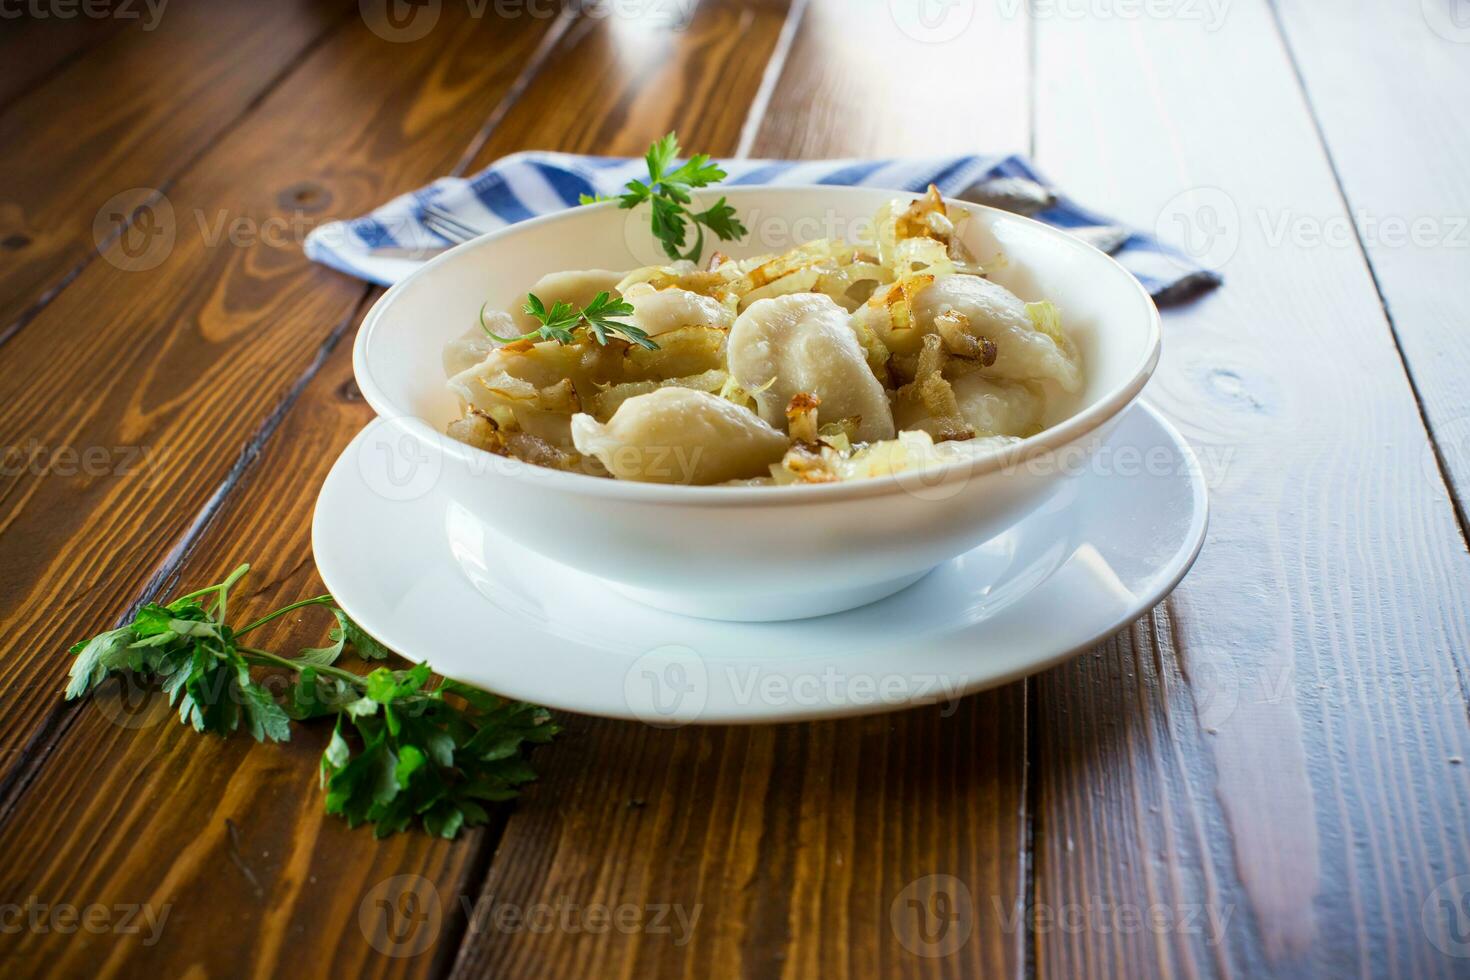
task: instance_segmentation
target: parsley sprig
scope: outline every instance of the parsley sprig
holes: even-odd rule
[[[700,260],[706,227],[722,240],[739,240],[748,232],[724,197],[703,211],[691,211],[691,190],[721,182],[728,174],[706,154],[697,154],[674,168],[680,150],[675,132],[671,132],[651,145],[645,156],[649,175],[647,182],[635,178],[626,183],[626,191],[615,198],[581,194],[581,204],[617,199],[621,209],[633,209],[648,201],[651,207],[651,230],[671,259]],[[599,344],[606,345],[611,335],[652,351],[659,347],[641,328],[614,318],[632,316],[632,305],[603,291],[579,311],[569,302],[555,301],[549,309],[536,294],[529,294],[522,310],[541,324],[536,329],[516,337],[501,337],[487,323],[488,304],[480,308],[480,328],[492,339],[505,344],[528,340],[555,341],[566,345],[574,342],[574,331],[584,326]],[[683,251],[691,222],[697,235],[691,249]]]
[[[235,629],[227,621],[229,592],[250,569],[242,564],[223,581],[164,603],[141,606],[131,622],[75,645],[66,699],[82,698],[111,676],[130,673],[158,681],[182,720],[199,731],[228,735],[245,726],[257,741],[288,741],[295,721],[335,717],[331,739],[319,765],[327,812],[345,817],[351,826],[372,822],[379,837],[405,829],[417,819],[429,833],[452,838],[463,827],[487,822],[486,804],[515,797],[518,786],[535,777],[522,755],[523,744],[548,742],[558,731],[543,708],[504,699],[446,678],[430,687],[431,671],[425,663],[403,671],[379,667],[364,676],[334,665],[346,646],[366,660],[385,660],[389,651],[359,627],[326,595],[295,602]],[[274,619],[307,606],[325,606],[336,620],[328,645],[287,657],[243,643],[243,638]],[[254,669],[280,669],[293,677],[282,701],[255,677]]]
[[[557,301],[548,310],[542,300],[534,294],[528,294],[523,311],[541,323],[539,328],[517,337],[502,337],[493,332],[486,321],[487,306],[481,306],[480,326],[490,338],[502,343],[512,343],[523,340],[553,340],[563,344],[574,343],[573,331],[585,324],[598,344],[606,345],[610,334],[621,337],[629,342],[651,350],[659,347],[641,328],[612,318],[633,315],[634,308],[624,300],[613,300],[607,291],[601,291],[579,312],[570,303]]]
[[[710,208],[697,212],[691,210],[691,190],[712,185],[724,179],[727,173],[706,154],[696,154],[677,167],[673,167],[680,151],[676,133],[672,131],[651,145],[645,156],[648,169],[648,180],[631,179],[626,185],[626,191],[617,197],[621,209],[633,209],[646,202],[651,205],[651,229],[670,259],[699,261],[704,243],[704,229],[708,228],[721,240],[740,240],[748,232],[723,196]],[[683,251],[691,222],[696,232],[695,242],[687,252]],[[585,204],[613,198],[583,194],[579,200]]]

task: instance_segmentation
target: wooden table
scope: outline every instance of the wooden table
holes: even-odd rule
[[[7,976],[462,975],[466,976],[1470,975],[1470,740],[1466,716],[1470,580],[1464,533],[1470,481],[1470,231],[1470,33],[1440,0],[1057,2],[956,1],[915,20],[908,0],[622,0],[611,17],[553,11],[548,3],[420,3],[416,21],[363,15],[350,0],[245,3],[175,0],[157,17],[95,16],[45,0],[38,16],[0,21],[0,353],[0,588],[5,626],[0,673],[0,967]],[[525,147],[631,155],[668,129],[711,154],[805,157],[1023,150],[1078,200],[1195,245],[1224,271],[1225,288],[1165,315],[1165,359],[1147,394],[1202,452],[1211,484],[1212,526],[1200,561],[1174,595],[1103,646],[1041,676],[940,708],[834,723],[664,730],[577,716],[535,760],[542,780],[489,826],[448,843],[415,832],[380,841],[324,815],[314,770],[326,733],[311,729],[283,747],[204,737],[113,699],[62,703],[68,644],[118,623],[137,603],[215,580],[241,559],[256,565],[248,601],[264,608],[318,592],[307,527],[317,489],[338,452],[371,415],[351,382],[350,336],[379,291],[305,261],[299,243],[308,228]],[[384,939],[380,899],[420,899]],[[280,642],[321,636],[314,618]]]

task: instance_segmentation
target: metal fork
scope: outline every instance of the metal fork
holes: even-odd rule
[[[458,244],[471,240],[485,233],[485,229],[479,229],[457,217],[437,203],[431,201],[424,205],[423,222],[426,228],[451,242]]]
[[[473,239],[485,233],[484,229],[479,229],[457,217],[441,206],[433,202],[427,202],[423,209],[423,224],[428,229],[451,243],[446,246],[415,248],[406,248],[398,246],[384,246],[371,249],[370,254],[381,257],[423,260],[441,253],[456,245]]]

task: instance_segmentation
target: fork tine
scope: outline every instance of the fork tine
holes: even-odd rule
[[[467,241],[485,233],[482,229],[477,228],[454,215],[435,202],[428,202],[424,206],[425,225],[453,241]],[[446,233],[452,230],[453,234]]]
[[[440,220],[453,223],[463,223],[458,220],[455,215],[436,201],[430,201],[424,203],[423,208],[426,214],[431,215]]]
[[[468,226],[459,223],[449,222],[436,216],[426,216],[424,221],[426,227],[450,241],[456,243],[466,242],[478,236],[478,232]]]
[[[443,212],[437,208],[426,206],[423,211],[423,221],[426,227],[445,237],[455,241],[463,240],[464,229],[458,228],[454,222],[446,221]]]
[[[433,214],[426,212],[423,217],[423,224],[425,228],[434,234],[447,241],[456,244],[462,243],[469,240],[462,230],[454,226],[445,224]]]

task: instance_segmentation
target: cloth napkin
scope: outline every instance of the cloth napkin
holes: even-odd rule
[[[488,231],[549,212],[577,206],[580,194],[617,194],[630,178],[647,176],[643,158],[616,158],[531,151],[505,156],[471,178],[442,178],[425,187],[394,199],[360,218],[318,226],[304,242],[307,257],[364,280],[389,286],[418,267],[423,259],[375,252],[442,248],[448,242],[423,226],[423,205],[432,200],[471,227]],[[737,159],[719,161],[729,177],[713,190],[726,186],[819,184],[864,186],[920,192],[933,182],[945,196],[993,204],[1024,213],[1053,226],[1074,231],[1112,255],[1141,282],[1160,305],[1184,301],[1221,283],[1218,275],[1144,231],[1127,228],[1080,206],[1055,190],[1024,157],[1013,155],[919,159],[794,161]]]

